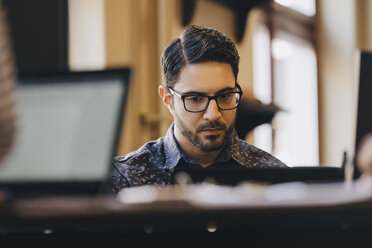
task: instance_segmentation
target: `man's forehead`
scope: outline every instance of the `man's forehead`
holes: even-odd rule
[[[183,94],[192,93],[198,93],[209,94],[213,95],[213,94],[229,90],[233,90],[235,87],[235,83],[229,83],[224,86],[214,87],[216,86],[209,87],[211,86],[206,87],[205,85],[198,85],[194,87],[183,87],[177,90],[183,91],[182,92]]]
[[[230,65],[226,63],[212,62],[203,62],[205,63],[191,64],[187,65],[181,70],[180,77],[178,81],[175,86],[175,89],[182,90],[182,92],[193,91],[205,93],[216,92],[226,89],[235,87],[235,78]]]

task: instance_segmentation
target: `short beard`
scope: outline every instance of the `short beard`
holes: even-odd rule
[[[217,121],[211,121],[201,125],[196,128],[196,133],[192,132],[185,124],[179,116],[175,113],[175,121],[180,130],[183,137],[200,150],[204,152],[211,152],[220,150],[226,143],[229,135],[231,134],[235,123],[236,115],[234,119],[233,123],[228,127],[224,124]],[[220,135],[211,135],[205,137],[212,142],[208,143],[203,143],[201,139],[199,138],[198,133],[207,128],[219,128],[225,131],[221,142],[215,142]]]

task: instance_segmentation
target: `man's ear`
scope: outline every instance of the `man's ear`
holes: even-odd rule
[[[168,108],[172,115],[173,115],[173,108],[172,97],[168,89],[163,85],[159,85],[158,89],[158,93],[162,100],[162,101],[167,108]]]

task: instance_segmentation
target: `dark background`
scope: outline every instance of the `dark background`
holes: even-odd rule
[[[3,0],[3,5],[7,14],[11,38],[16,59],[17,70],[21,73],[38,70],[64,70],[68,68],[68,5],[67,0]]]

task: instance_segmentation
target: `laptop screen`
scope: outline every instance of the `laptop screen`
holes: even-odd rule
[[[357,98],[358,100],[357,104],[358,104],[356,125],[355,146],[357,157],[358,147],[362,140],[367,134],[372,133],[372,103],[371,99],[372,91],[372,69],[371,71],[372,63],[372,52],[360,51],[359,68],[359,79],[358,86],[359,86]],[[359,168],[355,160],[355,170],[357,174],[360,174]]]
[[[125,69],[116,69],[114,70],[55,73],[48,73],[32,75],[20,75],[18,79],[17,91],[18,127],[15,145],[10,154],[0,167],[0,183],[11,183],[74,182],[103,181],[108,176],[112,159],[116,154],[128,88],[129,70]]]

